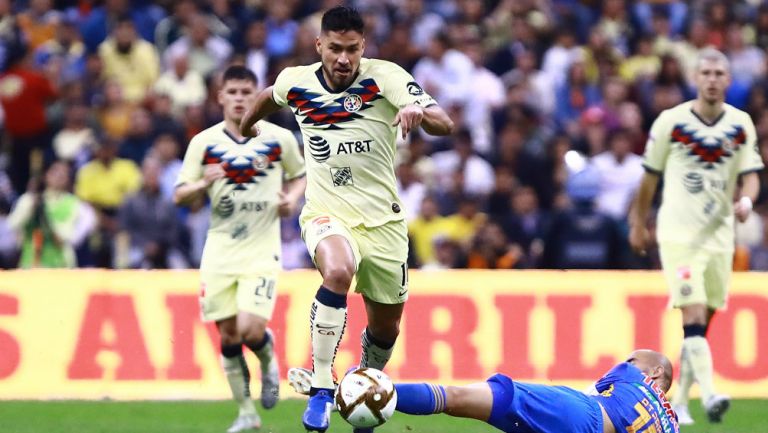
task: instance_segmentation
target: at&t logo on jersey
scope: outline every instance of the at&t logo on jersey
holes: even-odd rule
[[[333,145],[327,142],[323,137],[317,136],[311,136],[308,141],[308,149],[309,153],[316,162],[323,163],[327,161],[331,156],[334,150],[336,155],[345,155],[367,153],[371,151],[373,139],[343,141]]]
[[[744,130],[741,126],[732,126],[732,132],[726,132],[722,137],[709,136],[705,136],[688,125],[682,124],[676,124],[672,131],[672,142],[679,142],[689,150],[689,155],[697,158],[697,161],[703,164],[704,168],[710,169],[715,167],[715,164],[723,163],[725,158],[732,157],[735,152],[746,142],[746,134]]]

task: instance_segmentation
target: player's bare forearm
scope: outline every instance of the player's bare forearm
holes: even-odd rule
[[[740,197],[747,197],[754,202],[757,198],[759,193],[760,187],[760,183],[758,175],[755,171],[750,173],[746,174],[741,177],[742,184],[740,192]]]
[[[441,136],[453,134],[455,128],[454,123],[443,109],[437,105],[431,105],[423,110],[423,118],[420,126],[430,135]]]
[[[203,196],[207,190],[208,184],[203,178],[193,183],[179,185],[174,191],[173,200],[176,205],[187,205],[191,203],[196,199]]]
[[[295,202],[299,201],[303,195],[304,195],[307,183],[306,176],[302,174],[302,176],[295,178],[285,182],[285,193],[287,198]]]
[[[273,87],[271,86],[263,90],[256,96],[256,100],[252,107],[249,107],[242,119],[240,125],[240,132],[244,137],[254,136],[253,127],[256,123],[256,122],[273,113],[279,110],[281,107],[275,103],[272,97],[273,91]]]
[[[649,172],[645,172],[643,176],[633,204],[630,220],[630,225],[635,226],[645,227],[651,204],[654,195],[659,181],[659,176]]]

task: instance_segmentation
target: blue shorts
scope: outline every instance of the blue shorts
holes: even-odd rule
[[[603,433],[603,416],[599,404],[586,395],[568,387],[530,384],[515,382],[507,376],[496,374],[487,380],[493,395],[493,407],[488,423],[506,433]]]

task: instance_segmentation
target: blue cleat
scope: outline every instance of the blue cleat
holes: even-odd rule
[[[325,432],[329,427],[331,411],[333,407],[334,395],[334,389],[316,388],[311,388],[308,403],[302,419],[305,429],[309,431]]]

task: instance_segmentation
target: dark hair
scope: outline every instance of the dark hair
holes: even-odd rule
[[[338,32],[354,31],[363,34],[364,32],[364,23],[362,18],[356,9],[340,5],[330,9],[323,14],[321,22],[321,30],[323,33],[331,31]]]
[[[244,66],[240,65],[232,65],[227,68],[224,73],[222,79],[222,85],[229,80],[245,80],[250,81],[257,85],[258,81],[256,75],[250,70]]]

